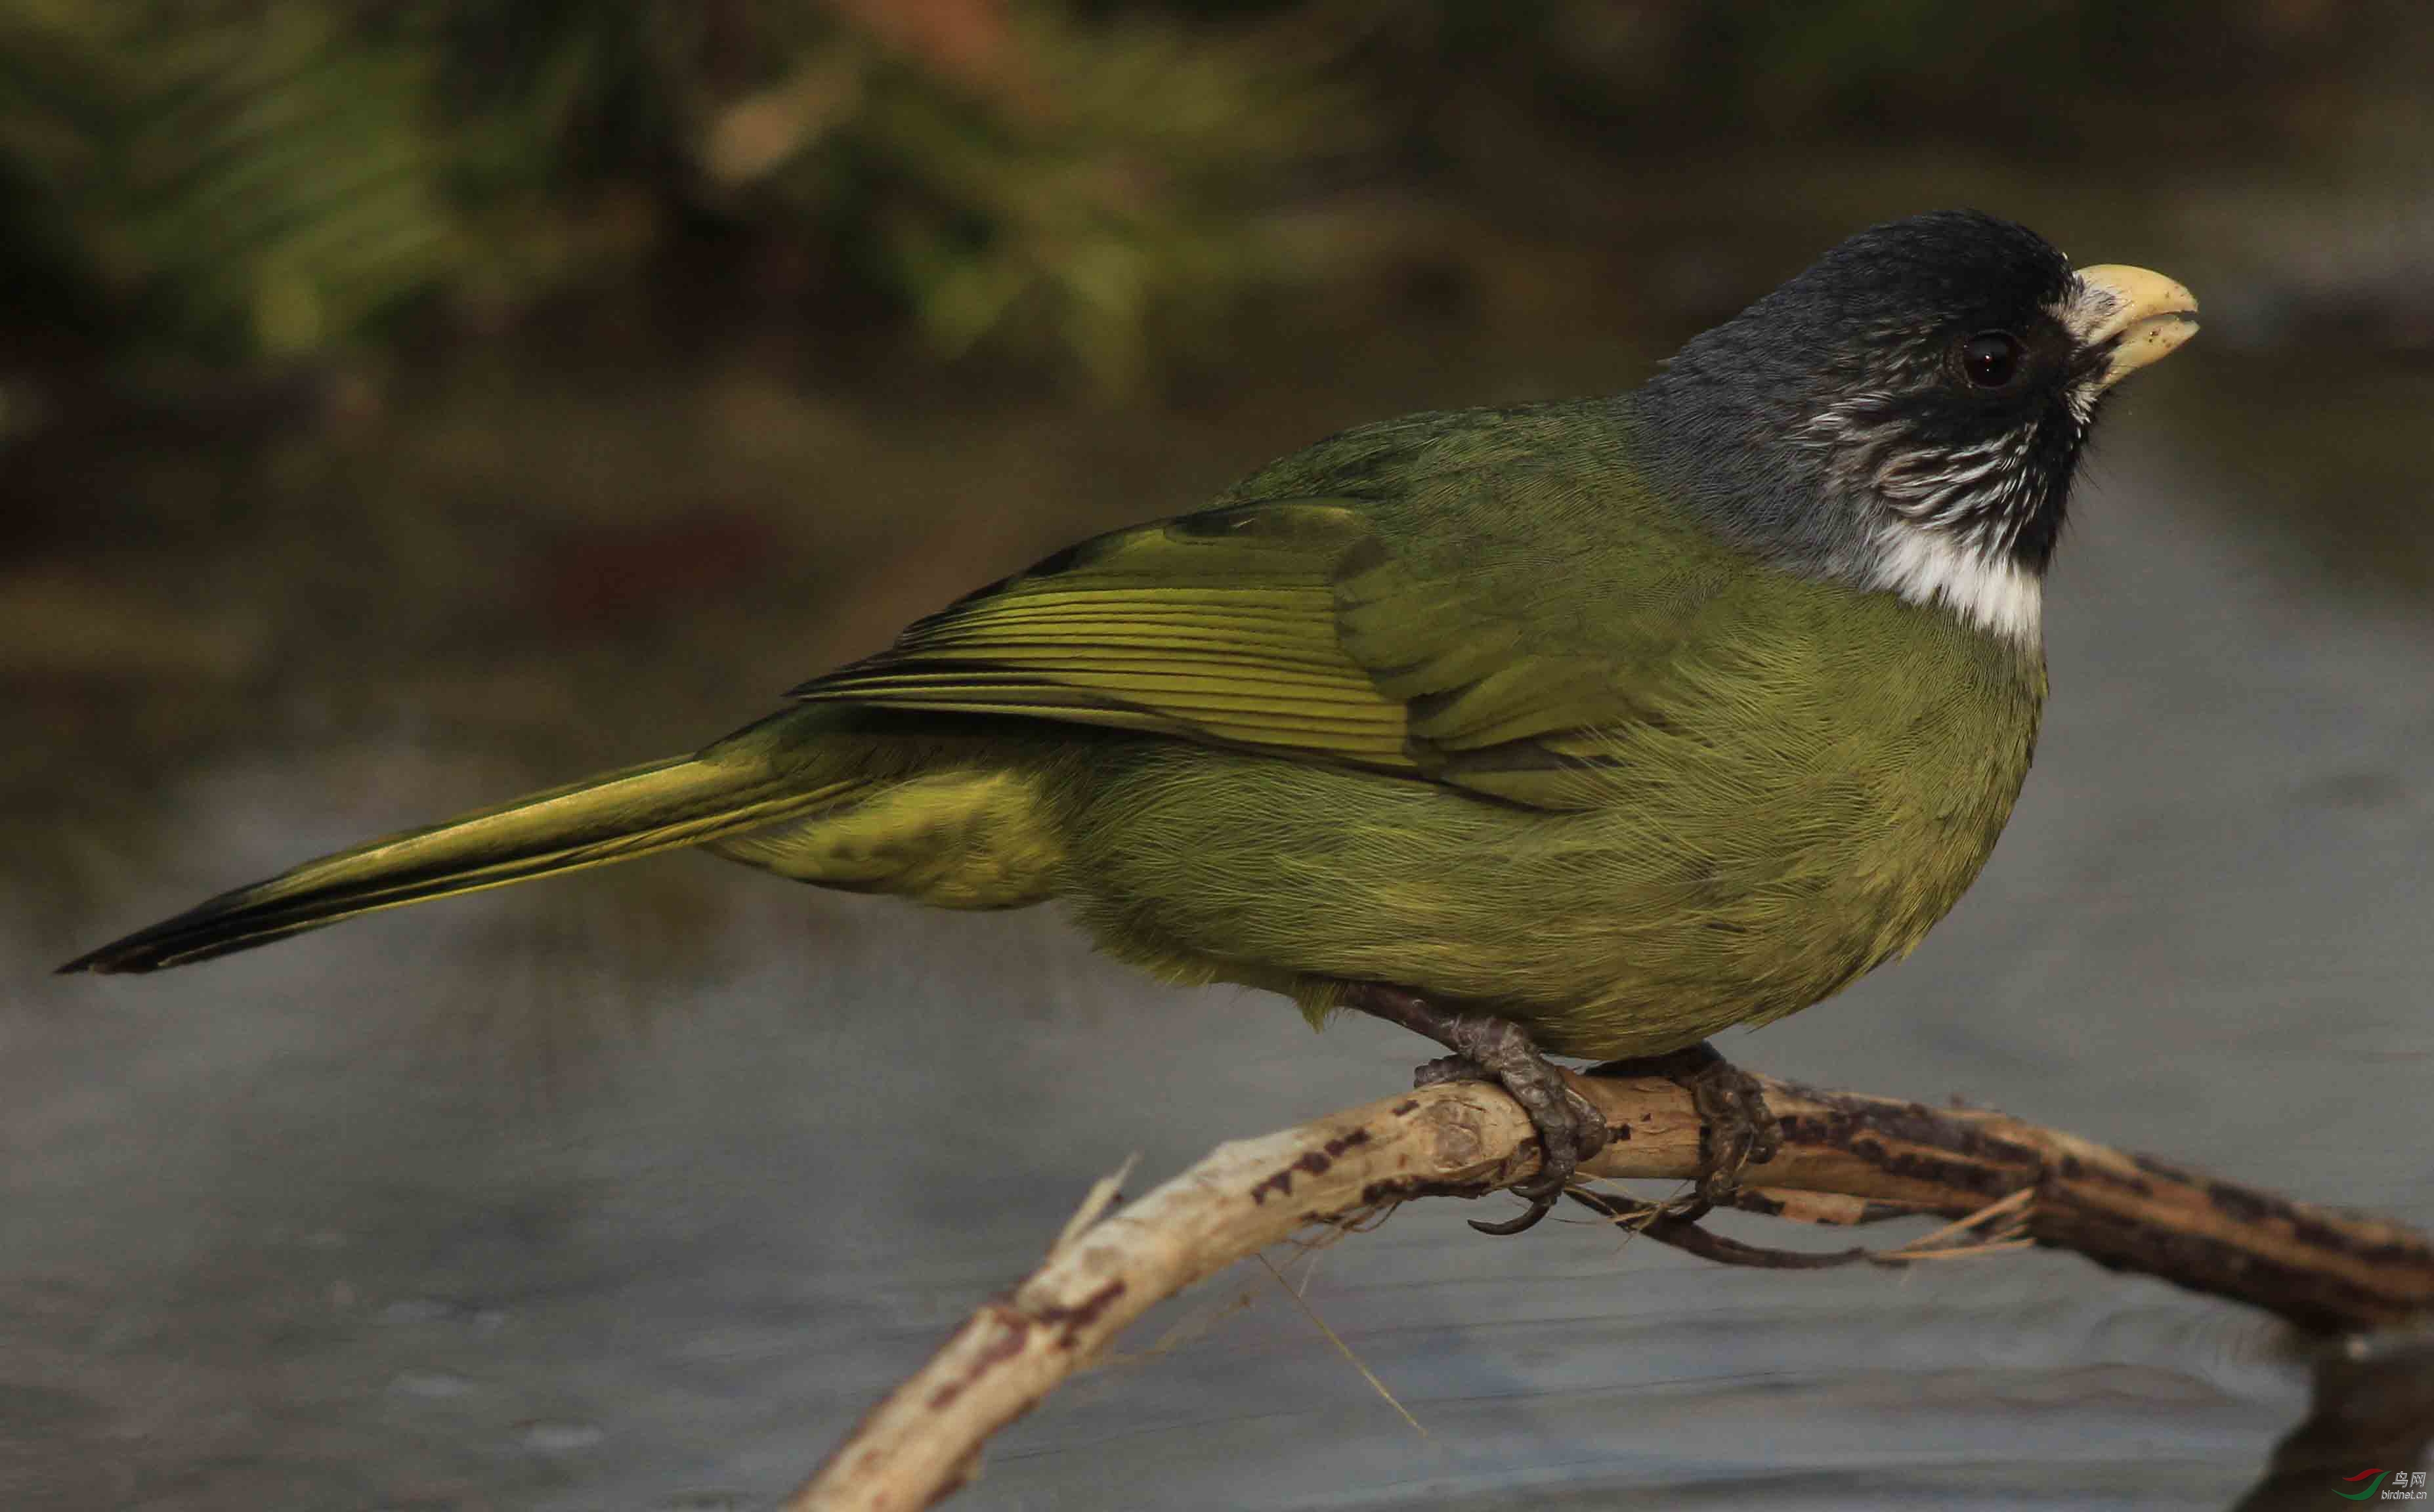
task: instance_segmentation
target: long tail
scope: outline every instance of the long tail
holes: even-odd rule
[[[267,880],[214,897],[192,909],[94,950],[59,968],[61,972],[150,972],[260,945],[368,912],[687,846],[750,828],[834,801],[851,781],[824,781],[726,743],[700,756],[667,759],[610,773],[304,863]]]

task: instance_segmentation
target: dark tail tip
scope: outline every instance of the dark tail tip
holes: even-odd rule
[[[190,910],[102,945],[56,968],[55,975],[94,974],[107,975],[153,973],[274,943],[336,921],[361,909],[300,907],[284,909],[257,902],[258,887],[222,895]]]
[[[221,894],[186,911],[108,943],[56,968],[56,975],[93,973],[102,975],[151,973],[282,939],[330,921],[331,915],[299,921],[259,902],[261,886]]]
[[[54,975],[97,974],[108,975],[151,972],[163,964],[146,938],[152,931],[147,930],[111,942],[55,968]]]

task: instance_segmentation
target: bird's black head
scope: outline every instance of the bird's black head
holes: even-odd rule
[[[2062,254],[2026,228],[1972,212],[1944,212],[1881,225],[1857,234],[1734,319],[1692,340],[1647,387],[1639,403],[1671,482],[1723,530],[1791,569],[1945,603],[1987,627],[2033,636],[2039,580],[2055,548],[2081,450],[2105,390],[2126,373],[2170,349],[2194,330],[2195,301],[2179,284],[2136,268],[2097,267],[2075,272]]]

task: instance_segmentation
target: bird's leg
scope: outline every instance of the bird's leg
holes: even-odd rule
[[[1540,1173],[1512,1189],[1531,1201],[1531,1209],[1517,1218],[1497,1224],[1473,1220],[1471,1227],[1488,1234],[1517,1234],[1534,1225],[1555,1205],[1580,1162],[1605,1147],[1610,1132],[1602,1113],[1565,1084],[1561,1072],[1543,1056],[1521,1025],[1489,1014],[1448,1010],[1405,989],[1369,982],[1348,983],[1341,1002],[1427,1036],[1454,1052],[1452,1056],[1422,1064],[1414,1073],[1415,1087],[1464,1079],[1492,1081],[1502,1087],[1529,1114],[1542,1146]]]
[[[1590,1069],[1588,1076],[1660,1077],[1689,1092],[1703,1126],[1701,1200],[1710,1204],[1722,1202],[1731,1195],[1747,1164],[1769,1163],[1781,1148],[1780,1124],[1768,1107],[1758,1083],[1705,1043],[1661,1055],[1609,1062]]]

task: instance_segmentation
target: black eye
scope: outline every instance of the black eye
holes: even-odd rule
[[[1963,344],[1960,356],[1963,371],[1974,386],[1991,389],[2006,386],[2016,374],[2022,354],[2022,343],[2007,332],[1991,330],[1973,335]]]

